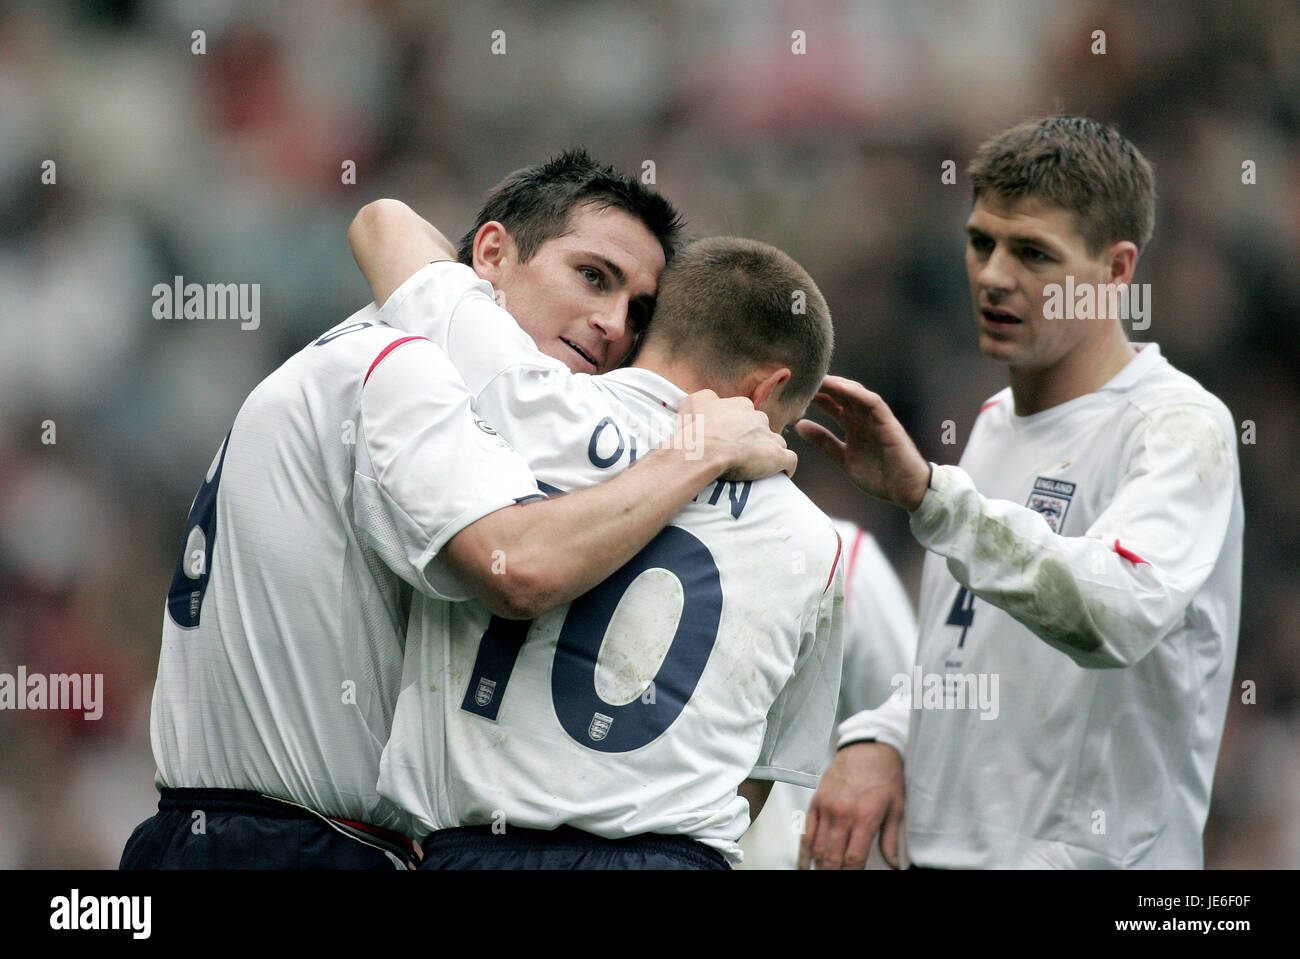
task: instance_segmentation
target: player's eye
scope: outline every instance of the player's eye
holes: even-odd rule
[[[987,237],[980,235],[969,235],[969,244],[971,249],[978,253],[988,253],[992,248],[992,241]]]
[[[1025,247],[1022,252],[1022,256],[1031,263],[1045,263],[1051,261],[1051,257],[1043,251],[1032,247]]]
[[[589,266],[578,267],[578,272],[590,283],[595,286],[599,287],[603,287],[604,275],[598,270]]]

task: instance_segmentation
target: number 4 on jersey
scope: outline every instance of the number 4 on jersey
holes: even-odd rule
[[[952,608],[946,621],[947,625],[958,626],[962,627],[962,633],[956,648],[963,648],[967,632],[973,622],[974,615],[973,606],[976,597],[966,587],[960,588]]]

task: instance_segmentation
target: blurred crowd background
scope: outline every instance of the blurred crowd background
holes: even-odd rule
[[[114,867],[129,831],[156,808],[147,724],[165,597],[191,499],[245,394],[284,359],[369,300],[346,246],[346,226],[362,203],[396,195],[457,237],[490,187],[508,172],[576,144],[637,175],[653,160],[656,184],[686,215],[694,235],[733,233],[774,242],[808,267],[832,307],[839,339],[833,369],[883,393],[932,460],[956,462],[981,402],[1004,385],[1005,370],[979,357],[963,266],[963,227],[971,199],[964,166],[981,139],[1027,116],[1066,110],[1114,123],[1154,162],[1160,194],[1156,233],[1136,276],[1153,287],[1150,339],[1252,426],[1254,442],[1238,447],[1248,516],[1237,684],[1255,682],[1255,703],[1231,703],[1205,842],[1210,868],[1300,868],[1300,495],[1294,443],[1300,418],[1300,6],[1293,2],[792,2],[731,0],[508,3],[177,0],[73,0],[0,4],[0,667],[0,671],[104,673],[104,718],[86,722],[78,712],[0,712],[0,867]],[[921,557],[900,512],[866,500],[807,446],[797,481],[828,512],[858,520],[879,538],[915,598]],[[245,331],[237,320],[155,320],[152,287],[179,274],[189,282],[260,283],[261,326]],[[956,161],[956,184],[941,183],[943,161]],[[946,420],[957,424],[957,444],[941,441]],[[1247,159],[1258,182],[1242,184]]]

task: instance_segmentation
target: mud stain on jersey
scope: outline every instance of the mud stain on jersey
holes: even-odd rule
[[[977,565],[995,562],[1015,566],[1023,573],[1032,559],[1032,554],[1011,529],[998,522],[988,522],[984,529],[980,529],[980,519],[977,515],[972,521],[975,550],[973,562]]]
[[[1086,652],[1094,652],[1102,647],[1103,641],[1100,631],[1093,620],[1069,566],[1057,560],[1044,560],[1034,580],[1032,596],[1040,636],[1045,640]]]
[[[1103,640],[1068,564],[1052,558],[1042,558],[1027,591],[998,589],[997,583],[1024,581],[1024,575],[1036,558],[1033,547],[1024,543],[1011,529],[999,523],[991,522],[975,536],[975,567],[987,564],[994,567],[993,586],[975,590],[976,594],[998,606],[1049,643],[1084,652],[1094,652],[1102,647]]]
[[[1211,482],[1229,460],[1230,456],[1227,439],[1209,412],[1198,407],[1186,407],[1163,414],[1151,427],[1151,449],[1163,455],[1178,455],[1179,450],[1188,450],[1193,458],[1198,482],[1204,484]]]

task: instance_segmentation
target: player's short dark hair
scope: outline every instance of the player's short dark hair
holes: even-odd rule
[[[763,242],[735,237],[716,237],[698,240],[682,248],[662,274],[654,313],[646,335],[646,346],[655,345],[670,355],[686,358],[701,375],[720,384],[733,384],[762,362],[778,362],[792,371],[778,398],[784,402],[806,403],[816,392],[827,371],[833,346],[833,333],[829,308],[811,276],[787,254]]]
[[[987,194],[1007,201],[1027,197],[1047,201],[1072,213],[1090,255],[1095,256],[1115,241],[1130,241],[1142,249],[1149,241],[1154,230],[1155,190],[1152,167],[1135,146],[1110,126],[1082,117],[1057,115],[1027,120],[990,138],[979,147],[967,170],[972,180],[974,201]]]
[[[474,226],[460,240],[458,260],[471,266],[473,242],[480,227],[493,220],[502,223],[516,244],[522,262],[528,261],[547,240],[567,234],[573,209],[589,203],[598,209],[615,208],[640,220],[662,245],[666,260],[671,260],[679,244],[682,227],[681,216],[663,196],[617,171],[613,166],[599,164],[584,148],[569,150],[540,164],[512,172],[492,190],[479,213]]]

